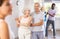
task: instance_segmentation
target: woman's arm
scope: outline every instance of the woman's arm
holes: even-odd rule
[[[18,27],[20,26],[20,23],[19,18],[17,18],[15,19]]]
[[[0,38],[3,39],[10,39],[9,35],[9,31],[8,26],[6,23],[7,22],[1,22],[0,25]]]
[[[23,16],[20,17],[15,19],[18,27],[20,26],[20,21],[22,17]]]
[[[33,20],[32,16],[30,16],[30,25],[32,28],[32,20]]]

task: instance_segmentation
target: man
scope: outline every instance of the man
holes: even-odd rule
[[[48,10],[48,16],[49,14],[48,20],[46,26],[46,32],[45,36],[48,37],[48,28],[50,24],[52,24],[53,32],[53,37],[55,37],[55,28],[54,23],[56,10],[55,9],[55,3],[52,3],[51,9]]]
[[[35,3],[34,6],[35,11],[31,14],[33,18],[32,27],[32,39],[44,39],[43,30],[42,28],[43,24],[43,16],[44,18],[43,14],[40,9],[40,4],[39,3]]]

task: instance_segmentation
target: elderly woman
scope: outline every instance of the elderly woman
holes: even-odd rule
[[[31,39],[31,33],[30,29],[29,29],[31,24],[32,18],[30,15],[30,10],[29,9],[25,9],[24,11],[24,15],[20,17],[18,18],[20,19],[16,19],[16,21],[19,27],[18,32],[19,39]]]

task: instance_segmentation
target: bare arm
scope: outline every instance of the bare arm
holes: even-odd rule
[[[53,14],[46,13],[53,17],[55,16],[55,13]]]
[[[21,15],[20,17],[15,19],[17,24],[17,27],[21,26],[20,25],[20,21],[22,17]]]
[[[29,20],[31,20],[29,22],[31,27],[32,25],[32,21],[33,19],[31,15]]]
[[[20,22],[19,18],[14,19],[16,20],[17,26],[18,27],[21,25],[19,24]]]
[[[8,26],[5,22],[1,22],[3,23],[0,23],[0,38],[3,39],[11,39],[9,37],[9,33]]]
[[[34,26],[39,26],[43,25],[43,20],[39,20],[41,21],[39,22],[31,25]]]

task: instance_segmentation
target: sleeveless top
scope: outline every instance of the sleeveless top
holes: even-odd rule
[[[30,25],[29,20],[30,22],[29,17],[26,18],[22,17],[22,19],[20,21],[20,26],[24,26],[29,27]]]

